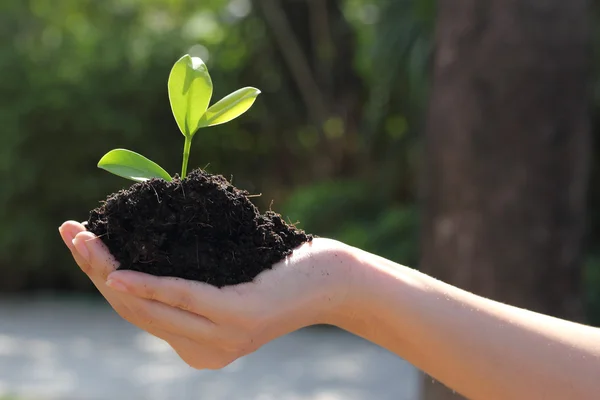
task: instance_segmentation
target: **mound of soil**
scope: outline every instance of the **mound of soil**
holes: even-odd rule
[[[176,177],[170,182],[159,179],[134,184],[129,188],[110,195],[100,207],[90,212],[87,229],[101,238],[120,265],[119,269],[129,269],[160,276],[169,276],[204,282],[220,287],[252,281],[258,274],[283,259],[302,243],[312,240],[312,236],[285,223],[279,215],[271,211],[261,214],[248,198],[248,192],[236,188],[220,175],[213,175],[199,169],[192,171],[183,181]]]

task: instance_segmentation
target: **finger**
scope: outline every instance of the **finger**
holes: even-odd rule
[[[122,304],[130,311],[126,314],[125,318],[146,330],[150,329],[164,331],[181,336],[186,336],[191,338],[206,337],[210,336],[214,324],[205,318],[166,305],[162,303],[135,296],[126,292],[120,299]],[[106,293],[104,289],[110,289],[106,281],[107,276],[117,268],[118,264],[101,240],[89,232],[81,232],[76,235],[73,243],[77,252],[90,264],[90,270],[88,274],[100,291]],[[112,288],[114,293],[118,293],[119,286],[114,282]],[[83,257],[81,248],[88,253]]]
[[[172,347],[174,343],[189,341],[187,338],[179,334],[174,330],[168,331],[160,327],[161,324],[155,324],[152,318],[138,312],[137,310],[145,309],[149,309],[152,305],[150,301],[130,295],[119,293],[105,286],[104,289],[99,289],[103,295],[111,304],[117,313],[124,319],[135,326],[155,336],[168,342]]]
[[[84,231],[77,234],[73,240],[73,245],[75,249],[85,265],[89,266],[89,270],[84,270],[87,274],[96,278],[105,281],[108,275],[118,267],[118,263],[110,253],[108,249],[100,239],[90,232]]]
[[[73,221],[66,221],[59,229],[60,234],[65,244],[71,252],[74,259],[78,265],[86,274],[90,275],[91,271],[91,267],[88,261],[81,256],[75,247],[74,242],[75,237],[81,232],[85,232],[85,228],[80,223]]]
[[[59,227],[59,232],[65,244],[68,248],[72,250],[73,246],[72,242],[76,235],[81,232],[85,231],[85,227],[81,224],[75,221],[67,221]]]
[[[63,225],[60,230],[62,236],[74,259],[78,265],[88,276],[94,285],[112,307],[120,316],[139,327],[140,325],[135,319],[130,317],[126,307],[120,302],[120,297],[126,296],[126,295],[110,290],[105,284],[103,279],[98,279],[97,276],[92,273],[92,269],[88,261],[79,254],[73,243],[74,236],[83,231],[75,222],[70,226]]]
[[[239,329],[228,329],[229,325],[227,318],[217,315],[219,321],[224,323],[222,327],[217,323],[198,311],[194,304],[198,291],[194,290],[196,285],[205,286],[199,283],[173,278],[157,277],[133,271],[118,271],[108,277],[107,285],[125,293],[136,293],[131,291],[113,276],[126,275],[139,276],[140,281],[136,283],[135,290],[145,295],[137,298],[140,302],[135,305],[126,303],[137,316],[141,316],[145,325],[154,326],[166,331],[195,340],[209,342],[222,349],[233,352],[246,352],[252,347],[249,331],[251,324],[241,324]],[[201,303],[200,308],[225,299],[220,290],[214,287],[209,287],[209,291],[215,291],[219,293],[211,299],[206,298],[207,303]],[[233,319],[237,324],[245,319],[238,313]],[[218,307],[212,306],[211,311],[218,310]],[[161,286],[164,281],[165,287]]]
[[[136,274],[142,278],[140,287],[150,296],[130,296],[135,293],[123,289],[124,285],[119,285],[118,280],[111,279],[110,283],[106,281],[107,276],[115,270],[118,264],[101,240],[91,233],[86,231],[77,233],[73,241],[76,252],[83,260],[82,265],[89,265],[87,274],[99,290],[113,301],[112,305],[124,318],[145,330],[161,331],[194,339],[203,338],[213,341],[220,340],[228,346],[234,341],[226,337],[220,338],[215,332],[217,327],[209,318],[174,307],[159,301],[158,297],[144,289],[144,278],[153,278],[150,282],[161,282],[159,278],[150,275],[128,271],[119,271]],[[212,292],[213,296],[209,300],[208,304],[222,300],[216,296],[220,291],[213,286],[205,285],[208,292]],[[126,311],[120,307],[117,300],[106,288],[112,288],[116,292],[127,293],[128,297],[124,296],[120,297],[120,301],[125,307]],[[185,294],[191,301],[193,293],[203,293],[202,289],[192,292],[188,286]],[[169,280],[172,282],[181,284],[185,280]]]
[[[59,229],[60,234],[76,262],[83,271],[90,277],[91,281],[115,311],[123,318],[139,328],[147,330],[151,334],[167,341],[176,341],[177,337],[173,335],[163,331],[149,327],[145,327],[141,320],[123,303],[123,300],[131,302],[135,302],[139,300],[134,296],[121,293],[112,290],[105,285],[104,279],[99,278],[102,274],[94,274],[89,261],[80,255],[75,246],[73,239],[82,232],[86,231],[83,225],[74,221],[66,221]],[[117,264],[114,259],[110,263],[112,271]],[[86,237],[77,238],[85,241]],[[94,253],[95,259],[99,259]],[[106,270],[106,275],[110,272]],[[95,251],[96,247],[91,249]]]
[[[198,314],[214,321],[224,314],[242,314],[246,308],[246,304],[239,294],[226,293],[218,288],[205,283],[170,277],[159,277],[134,271],[117,271],[109,274],[109,285],[118,285],[121,290],[139,297],[163,303],[172,307]]]
[[[109,274],[117,269],[118,263],[110,253],[102,241],[90,232],[80,232],[75,237],[73,241],[73,245],[75,249],[75,256],[84,264],[89,264],[90,266],[88,274],[98,289],[104,292],[111,288],[107,284],[106,279]],[[138,315],[138,319],[145,320],[149,320],[142,325],[150,326],[158,319],[172,317],[178,321],[189,316],[185,313],[179,310],[184,315],[176,315],[171,308],[161,303],[134,296],[130,293],[124,293],[121,290],[121,297],[126,307],[132,311],[134,315]],[[113,284],[110,297],[114,297],[119,292],[117,284]],[[169,321],[162,323],[169,326]]]
[[[195,340],[207,340],[212,341],[219,337],[217,333],[217,326],[210,320],[200,315],[179,309],[163,303],[133,296],[123,301],[127,308],[142,321],[143,326],[152,327]]]

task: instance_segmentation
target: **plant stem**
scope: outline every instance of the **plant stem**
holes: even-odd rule
[[[192,141],[191,138],[186,136],[185,139],[183,155],[183,159],[181,173],[181,179],[185,179],[187,172],[187,168],[189,159],[191,144]]]

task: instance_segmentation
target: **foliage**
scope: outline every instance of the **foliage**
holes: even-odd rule
[[[358,181],[347,180],[321,183],[296,189],[282,208],[284,215],[292,222],[298,221],[301,228],[320,236],[333,238],[411,267],[416,267],[418,262],[418,214],[413,204],[392,204],[371,184]]]
[[[147,158],[139,154],[129,150],[123,149],[114,149],[105,154],[98,163],[98,167],[119,176],[139,182],[145,181],[154,178],[159,178],[168,181],[172,180],[171,176],[160,166]]]
[[[209,104],[213,93],[213,84],[205,63],[198,57],[191,57],[187,53],[175,63],[169,76],[168,85],[169,97],[172,111],[178,126],[185,138],[181,174],[182,180],[186,176],[192,139],[199,128],[218,125],[231,121],[248,110],[260,93],[258,89],[250,87],[240,89],[228,95],[209,108]],[[142,155],[126,149],[114,149],[103,155],[97,166],[116,175],[136,181],[143,181],[153,178],[157,178],[171,181],[171,176],[160,166]]]
[[[66,1],[54,4],[38,0],[6,0],[0,7],[0,32],[7,45],[0,47],[0,63],[4,76],[0,83],[0,176],[3,183],[0,196],[0,266],[3,272],[0,289],[18,290],[24,288],[90,288],[75,269],[56,234],[56,227],[67,218],[87,219],[87,213],[109,194],[124,186],[121,180],[95,173],[94,169],[99,153],[110,150],[107,146],[130,148],[134,146],[142,153],[155,154],[155,161],[171,170],[181,163],[177,149],[166,145],[163,133],[177,129],[169,109],[165,79],[175,59],[185,52],[202,56],[214,69],[213,78],[224,83],[215,89],[215,95],[223,96],[237,88],[237,83],[264,79],[243,66],[248,64],[248,56],[260,42],[255,33],[248,35],[248,31],[260,31],[260,21],[239,9],[228,8],[229,1],[205,1],[201,10],[191,1]],[[211,168],[227,175],[243,171],[254,162],[255,154],[271,152],[270,131],[263,128],[265,111],[260,109],[242,122],[233,121],[224,129],[217,125],[213,135],[206,135],[200,148]],[[247,188],[261,185],[248,179]],[[58,163],[61,168],[48,168]]]
[[[163,80],[182,53],[201,58],[219,85],[213,89],[217,98],[254,83],[266,94],[247,116],[216,127],[198,143],[189,146],[201,156],[210,171],[233,177],[236,186],[264,195],[254,199],[263,210],[274,200],[274,210],[281,211],[309,231],[343,240],[410,266],[417,266],[418,213],[415,204],[419,133],[427,97],[435,11],[435,0],[339,0],[270,2],[243,0],[68,0],[53,2],[45,0],[3,0],[0,5],[0,66],[3,76],[0,82],[0,245],[1,291],[31,288],[88,289],[90,284],[76,269],[54,229],[67,218],[86,219],[90,208],[126,184],[109,174],[97,174],[94,166],[98,156],[114,147],[132,148],[151,157],[168,171],[180,168],[180,150],[170,147],[167,134],[177,128],[168,104],[168,89]],[[600,162],[595,158],[591,189],[590,243],[600,240]],[[591,310],[600,310],[599,264],[590,259],[586,271],[586,286]],[[595,136],[600,135],[600,45],[595,45]],[[600,40],[597,23],[593,25],[597,44]],[[593,19],[600,19],[595,0]],[[597,140],[593,152],[600,151]]]

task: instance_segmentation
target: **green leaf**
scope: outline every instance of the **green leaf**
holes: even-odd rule
[[[198,127],[204,127],[213,126],[225,123],[232,120],[247,111],[253,104],[256,98],[261,92],[260,90],[252,87],[245,87],[234,92],[228,95],[210,107],[203,116]]]
[[[171,70],[168,82],[168,93],[172,111],[178,126],[185,137],[192,137],[198,129],[200,120],[206,111],[212,97],[213,87],[212,81],[205,63],[198,57],[192,57],[185,55],[176,62]]]
[[[168,181],[172,180],[171,176],[161,167],[156,163],[141,155],[132,151],[124,149],[114,149],[105,154],[98,163],[98,167],[119,176],[136,181],[141,182],[153,178],[160,178]]]

